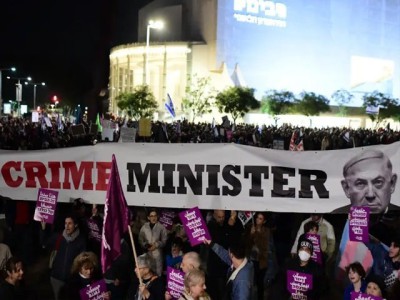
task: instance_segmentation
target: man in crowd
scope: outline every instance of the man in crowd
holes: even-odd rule
[[[78,219],[73,215],[68,215],[65,219],[65,228],[61,235],[57,237],[54,248],[56,253],[52,267],[51,276],[50,278],[55,300],[60,299],[60,291],[65,285],[70,275],[73,261],[77,255],[86,250],[86,239],[80,232],[78,225]]]
[[[158,276],[162,276],[163,264],[163,248],[165,247],[167,240],[167,232],[165,228],[162,224],[158,222],[158,214],[156,209],[149,209],[147,216],[148,222],[145,223],[140,230],[139,235],[139,242],[142,247],[146,250],[149,255],[154,261],[156,265],[154,269]]]
[[[237,215],[235,211],[231,211],[230,218],[226,220],[224,210],[214,210],[212,218],[207,225],[210,234],[213,241],[226,249],[228,249],[232,241],[241,234],[239,222],[236,222]],[[226,284],[226,275],[228,267],[222,259],[213,251],[208,251],[208,258],[203,260],[207,262],[207,290],[212,299],[222,299],[223,292]]]
[[[382,151],[376,150],[367,150],[362,152],[348,161],[343,168],[343,174],[344,178],[341,183],[346,196],[350,199],[351,206],[369,206],[371,209],[371,213],[385,213],[391,210],[399,210],[400,207],[391,203],[391,195],[395,190],[397,178],[397,174],[392,171],[392,164],[389,158]],[[332,211],[334,213],[349,213],[350,204]]]
[[[245,244],[240,238],[239,240],[232,241],[228,251],[220,245],[208,240],[203,241],[205,244],[210,245],[212,250],[226,265],[230,266],[227,273],[223,297],[217,299],[238,300],[248,300],[252,299],[253,287],[254,273],[253,264],[247,260],[245,252]]]

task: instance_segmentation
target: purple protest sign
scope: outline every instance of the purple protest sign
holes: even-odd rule
[[[173,219],[175,218],[176,214],[174,211],[162,210],[160,214],[159,221],[167,230],[171,230],[173,225]]]
[[[311,257],[311,259],[318,263],[318,264],[322,265],[322,256],[320,239],[320,235],[316,234],[314,234],[306,233],[305,235],[307,239],[308,239],[312,242],[313,246],[313,253]]]
[[[173,268],[169,267],[167,267],[167,290],[173,299],[179,299],[184,289],[184,274],[183,272]]]
[[[102,237],[102,233],[98,224],[95,220],[91,219],[88,219],[87,222],[88,229],[89,231],[88,233],[89,239],[99,241],[97,242],[101,242]]]
[[[306,292],[313,289],[313,279],[311,274],[309,274],[288,270],[287,273],[287,289],[292,296],[292,299],[307,299]]]
[[[355,291],[351,292],[351,300],[383,300],[383,298],[376,296],[369,295],[364,293],[354,292]]]
[[[195,246],[202,243],[204,239],[212,240],[205,222],[202,216],[198,207],[196,207],[179,213],[179,216],[184,227],[187,236],[188,236],[191,246]]]
[[[80,296],[81,300],[104,300],[104,295],[107,291],[107,289],[106,284],[104,280],[100,280],[80,290]]]
[[[36,205],[34,216],[34,220],[38,221],[42,221],[46,223],[51,224],[54,222],[54,218],[57,202],[58,195],[58,191],[55,191],[47,189],[39,188]]]
[[[366,206],[353,207],[353,205],[350,209],[349,233],[349,240],[354,241],[368,243],[369,241],[369,230],[368,232],[369,222],[370,208]]]

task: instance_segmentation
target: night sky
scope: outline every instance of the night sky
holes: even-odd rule
[[[137,41],[137,27],[138,9],[152,0],[60,0],[7,0],[1,2],[0,15],[0,68],[14,66],[18,69],[16,73],[3,72],[3,100],[15,99],[15,81],[7,80],[6,76],[24,77],[31,76],[34,82],[46,82],[46,88],[37,87],[37,103],[49,101],[53,95],[57,95],[61,101],[73,104],[79,103],[97,109],[98,96],[101,90],[107,88],[109,72],[109,57],[110,48],[117,45]],[[23,102],[32,103],[33,95],[33,86],[23,87]]]

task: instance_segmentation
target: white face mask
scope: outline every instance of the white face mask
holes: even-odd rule
[[[305,262],[309,260],[311,256],[307,251],[302,250],[300,251],[299,251],[298,255],[300,259],[300,260]]]

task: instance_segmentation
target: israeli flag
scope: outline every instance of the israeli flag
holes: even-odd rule
[[[172,99],[168,93],[167,92],[167,96],[168,98],[166,104],[165,102],[165,107],[169,113],[170,113],[173,118],[175,118],[176,114],[175,113],[174,106],[172,100]]]

